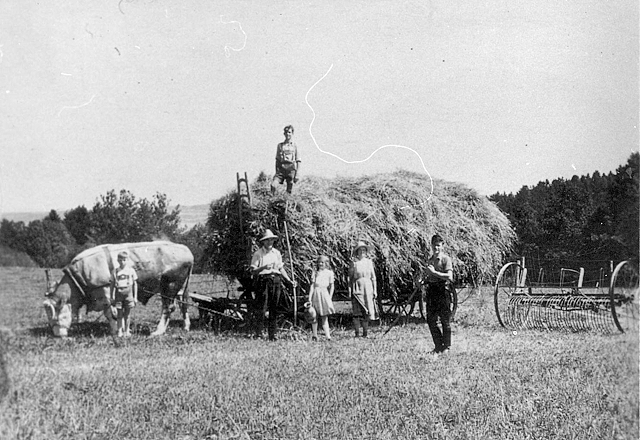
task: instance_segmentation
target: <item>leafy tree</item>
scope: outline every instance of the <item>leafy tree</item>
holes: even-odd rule
[[[252,244],[248,242],[246,236],[258,234],[253,230],[258,226],[257,222],[252,222],[251,215],[243,216],[243,223],[242,227],[245,233],[244,235],[240,228],[237,194],[231,192],[211,204],[207,224],[209,232],[204,243],[205,248],[204,253],[207,257],[206,267],[216,272],[229,274],[229,278],[236,278],[243,283],[248,282],[248,260],[251,255],[248,250]]]
[[[45,219],[49,220],[53,222],[58,222],[62,221],[62,220],[56,210],[52,209],[49,213]]]
[[[205,244],[209,241],[207,229],[203,224],[198,223],[188,230],[178,236],[176,241],[187,246],[191,251],[194,256],[194,273],[202,273],[208,271],[207,262],[205,258]]]
[[[575,265],[576,259],[586,266],[593,261],[593,270],[598,270],[603,261],[638,258],[639,240],[639,200],[638,196],[639,188],[638,173],[639,153],[633,153],[626,164],[607,176],[594,171],[593,176],[574,176],[569,180],[559,179],[541,182],[534,187],[524,187],[515,194],[496,194],[490,197],[508,216],[518,236],[519,241],[515,252],[525,256],[554,261],[558,265]]]
[[[25,239],[24,241],[26,253],[37,263],[42,267],[61,267],[68,263],[76,251],[76,245],[74,239],[60,220],[56,221],[47,217],[41,221],[38,220],[30,222],[26,229]]]
[[[106,195],[102,195],[92,209],[90,216],[91,220],[91,234],[97,244],[145,241],[160,239],[174,240],[180,233],[180,206],[169,211],[169,202],[166,195],[158,193],[154,196],[152,201],[144,199],[137,200],[131,192],[123,189],[118,195],[114,190],[109,191]]]
[[[615,228],[613,232],[613,238],[622,245],[628,254],[638,258],[639,244],[640,203],[639,198],[640,178],[640,153],[634,153],[629,159],[627,164],[618,168],[612,185],[609,190],[611,203],[611,210],[615,224]]]
[[[66,212],[63,221],[67,229],[71,234],[79,245],[83,245],[89,241],[91,237],[91,212],[83,205]]]
[[[26,251],[25,241],[26,237],[26,226],[22,221],[16,222],[5,219],[4,218],[0,224],[0,244],[6,245],[7,247],[24,252]]]

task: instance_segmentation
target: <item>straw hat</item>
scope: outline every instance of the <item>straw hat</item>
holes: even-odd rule
[[[261,242],[268,239],[277,239],[278,237],[277,235],[273,234],[273,233],[270,229],[266,229],[265,233],[264,234],[260,239],[259,241]]]
[[[364,249],[368,252],[369,251],[369,247],[365,242],[361,241],[359,241],[353,250],[353,254],[355,255],[357,251],[361,248],[366,248]]]

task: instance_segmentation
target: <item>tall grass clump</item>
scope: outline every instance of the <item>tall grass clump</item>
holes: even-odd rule
[[[398,171],[354,178],[340,177],[333,179],[311,176],[300,181],[291,195],[281,192],[271,196],[269,176],[262,174],[251,184],[251,210],[244,201],[240,207],[235,190],[211,203],[208,224],[210,235],[206,253],[211,269],[239,279],[245,277],[250,251],[257,248],[257,240],[266,228],[272,229],[281,239],[278,245],[286,260],[288,256],[285,232],[288,232],[295,276],[304,285],[309,282],[313,262],[321,253],[328,256],[336,273],[338,288],[346,286],[347,269],[351,260],[351,251],[359,239],[373,246],[380,286],[395,291],[410,288],[412,264],[423,265],[429,252],[431,236],[436,232],[445,238],[448,252],[453,258],[457,280],[474,283],[494,277],[514,243],[515,234],[506,216],[490,201],[465,185],[434,179],[431,194],[431,182],[427,176],[406,171]]]

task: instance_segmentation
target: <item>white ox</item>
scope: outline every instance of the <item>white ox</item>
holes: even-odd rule
[[[109,297],[112,272],[117,265],[117,254],[124,250],[128,251],[130,262],[138,274],[138,300],[145,305],[154,294],[160,293],[162,300],[162,311],[160,321],[153,335],[163,334],[166,330],[175,299],[179,299],[185,330],[189,331],[190,323],[187,309],[188,293],[188,283],[194,260],[192,253],[186,246],[166,241],[146,242],[102,245],[82,251],[64,268],[61,280],[45,294],[44,306],[51,327],[55,336],[67,336],[72,317],[77,317],[81,307],[86,306],[88,311],[103,312],[109,321],[112,335],[116,333],[116,321],[112,316]]]

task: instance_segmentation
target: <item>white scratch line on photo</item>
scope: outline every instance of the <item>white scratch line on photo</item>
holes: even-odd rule
[[[77,109],[85,106],[91,103],[95,97],[96,95],[94,94],[89,101],[85,103],[78,106],[63,106],[60,110],[58,114],[59,117],[62,112],[63,110],[68,109]]]
[[[420,206],[430,199],[433,194],[434,189],[433,180],[425,165],[423,160],[417,151],[409,147],[395,144],[389,144],[381,146],[376,149],[367,157],[365,159],[349,161],[331,152],[323,150],[318,144],[312,132],[312,126],[315,120],[316,116],[315,112],[308,101],[308,96],[315,86],[319,83],[326,77],[333,67],[333,63],[326,73],[315,83],[311,87],[305,95],[305,101],[307,105],[311,110],[313,114],[312,120],[309,126],[309,133],[317,149],[323,153],[331,156],[347,164],[358,164],[363,163],[369,160],[379,151],[385,148],[391,148],[389,147],[404,149],[411,151],[418,157],[423,169],[429,178],[431,185],[431,189],[428,199],[420,204]],[[409,206],[403,207],[408,208]]]
[[[225,45],[224,49],[225,53],[225,55],[228,59],[230,57],[230,53],[229,49],[236,51],[240,51],[242,50],[246,47],[247,39],[247,35],[242,28],[240,22],[236,21],[229,21],[227,22],[223,21],[223,15],[221,15],[220,18],[221,23],[226,24],[230,24],[237,23],[238,26],[244,37],[244,42],[241,48],[238,49]]]
[[[89,26],[88,22],[85,26],[85,31],[92,36],[90,37],[93,38],[94,38],[94,34],[88,29],[88,24]]]

